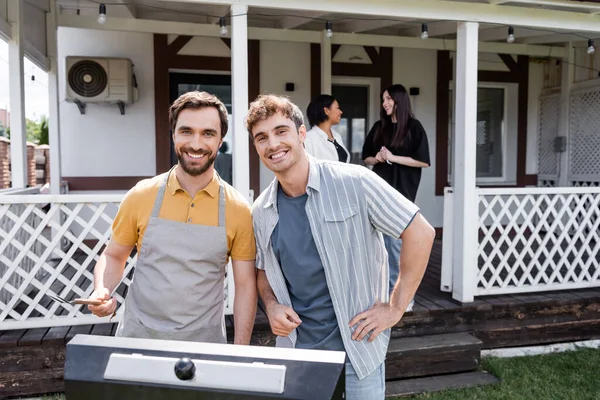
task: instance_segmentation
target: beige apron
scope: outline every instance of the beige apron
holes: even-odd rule
[[[207,226],[160,219],[159,214],[171,170],[164,174],[144,236],[142,246],[135,269],[134,277],[127,294],[124,313],[116,333],[116,336],[221,343],[226,343],[224,312],[224,281],[228,250],[228,245],[225,224],[225,199],[224,186],[220,182],[218,214],[218,226]]]

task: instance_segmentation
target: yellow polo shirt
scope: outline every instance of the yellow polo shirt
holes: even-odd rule
[[[159,218],[186,223],[213,226],[218,226],[219,184],[219,180],[216,173],[212,181],[202,190],[197,193],[193,199],[181,186],[173,170],[168,180]],[[112,240],[124,246],[131,246],[136,245],[139,254],[142,245],[144,234],[150,218],[155,200],[163,177],[159,175],[139,182],[127,193],[122,201],[112,226]],[[223,181],[225,196],[225,223],[228,243],[229,255],[233,260],[254,260],[256,251],[250,206],[240,193]],[[198,243],[200,250],[202,244]]]

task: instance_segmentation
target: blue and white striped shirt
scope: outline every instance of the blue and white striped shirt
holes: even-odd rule
[[[391,330],[383,331],[371,344],[367,340],[368,336],[360,342],[350,339],[354,328],[347,325],[353,317],[373,306],[376,301],[389,302],[388,283],[389,268],[382,233],[398,238],[420,210],[416,206],[369,169],[361,166],[318,160],[309,156],[310,169],[307,190],[306,210],[314,240],[325,271],[325,276],[347,354],[360,380],[369,375],[385,360]],[[282,271],[271,245],[271,235],[279,219],[277,207],[277,195],[278,183],[276,178],[253,204],[253,219],[257,250],[256,267],[264,271],[279,303],[291,307],[291,301]],[[277,337],[277,347],[295,347],[297,333],[295,329],[288,337]]]

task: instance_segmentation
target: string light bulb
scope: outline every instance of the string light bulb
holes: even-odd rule
[[[515,39],[514,32],[514,27],[510,26],[508,27],[508,31],[507,40],[506,38],[507,43],[514,43]]]
[[[103,3],[102,2],[99,6],[99,14],[97,20],[97,21],[99,24],[103,24],[105,23],[107,19],[106,12],[106,5]]]
[[[587,54],[591,54],[590,55],[595,53],[595,48],[594,41],[593,39],[589,39],[588,42]]]
[[[332,22],[328,20],[327,19],[325,26],[326,31],[326,35],[329,39],[330,38],[333,36],[332,26]]]
[[[219,19],[220,33],[222,36],[226,36],[228,33],[228,29],[226,25],[226,22],[225,17],[220,17]]]
[[[421,27],[421,31],[420,38],[424,40],[429,38],[428,29],[428,28],[427,24],[423,23]]]

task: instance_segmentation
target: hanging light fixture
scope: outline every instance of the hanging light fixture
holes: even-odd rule
[[[103,3],[102,2],[99,6],[99,14],[97,20],[97,21],[99,24],[103,24],[105,23],[107,19],[106,12],[106,5]]]
[[[514,43],[515,39],[514,32],[514,27],[510,26],[508,28],[508,33],[506,41],[509,43]]]
[[[222,36],[226,36],[228,33],[228,29],[226,25],[226,22],[225,17],[220,17],[219,19],[220,33]]]
[[[424,40],[429,38],[428,30],[428,27],[426,23],[423,23],[421,27],[421,31],[420,38]]]
[[[590,55],[595,53],[595,49],[594,40],[589,38],[588,43],[587,53],[590,54]]]
[[[326,35],[329,39],[330,38],[333,36],[332,26],[332,22],[328,20],[327,19],[325,26],[326,31]]]

